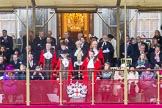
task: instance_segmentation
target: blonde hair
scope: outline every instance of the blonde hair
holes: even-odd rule
[[[20,70],[23,71],[25,71],[26,67],[25,65],[21,64],[20,66]]]
[[[144,55],[144,60],[148,60],[146,55],[147,54],[144,53],[140,54],[140,55],[138,59],[139,60],[141,60],[141,56]]]

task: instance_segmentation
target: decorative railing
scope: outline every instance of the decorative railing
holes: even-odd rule
[[[0,80],[0,104],[18,104],[23,104],[27,104],[27,100],[29,101],[30,105],[37,104],[41,105],[48,104],[54,104],[61,105],[68,104],[66,105],[75,104],[107,104],[116,103],[125,104],[129,104],[148,103],[161,104],[162,94],[162,80],[160,79],[161,75],[159,73],[160,70],[149,70],[157,73],[157,75],[156,79],[150,80],[143,80],[137,79],[127,80],[126,76],[123,80],[105,79],[98,79],[97,77],[96,81],[94,77],[94,72],[98,72],[103,70],[93,70],[91,79],[87,80],[74,80],[70,79],[64,80],[63,81],[61,72],[68,72],[67,70],[56,70],[59,74],[59,78],[56,79],[58,80],[30,80],[29,84],[28,85],[26,80]],[[53,70],[41,70],[43,71],[38,71],[41,72],[57,72]],[[26,88],[29,87],[29,91],[27,91],[31,93],[27,93]],[[113,72],[118,71],[124,71],[122,70],[112,70]],[[80,73],[84,72],[84,70],[81,70]],[[135,70],[138,71],[146,71],[144,70]],[[31,73],[35,71],[30,71],[30,73]],[[70,71],[70,72],[74,72],[75,71]],[[30,94],[30,96],[26,95]],[[126,72],[129,71],[128,69]],[[76,69],[75,72],[77,72]],[[3,72],[5,71],[0,71]],[[28,97],[29,99],[26,98]]]

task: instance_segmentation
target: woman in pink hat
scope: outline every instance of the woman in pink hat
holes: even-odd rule
[[[13,72],[14,68],[12,65],[8,65],[6,68],[6,72],[4,74],[3,79],[4,79],[3,83],[3,87],[5,95],[6,98],[9,103],[13,103],[13,101],[14,101],[17,89],[16,83],[15,80],[16,74]]]

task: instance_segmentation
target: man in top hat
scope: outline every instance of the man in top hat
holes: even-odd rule
[[[72,56],[71,55],[71,51],[68,47],[67,44],[63,38],[62,40],[61,38],[60,43],[57,49],[57,59],[61,57],[61,53],[66,50],[67,50],[68,53],[71,58]]]
[[[69,82],[72,77],[72,75],[73,71],[72,73],[73,67],[72,59],[69,57],[69,52],[66,50],[65,50],[61,52],[60,57],[58,60],[56,67],[56,70],[70,70],[67,72],[68,71],[64,72],[61,72],[62,76],[62,80],[67,80],[67,78]],[[55,80],[59,77],[58,76],[59,72],[53,72],[52,75],[52,79]]]
[[[90,34],[88,35],[90,35],[89,38],[90,42],[89,43],[90,49],[92,44],[93,41],[97,41],[98,39],[99,38]]]

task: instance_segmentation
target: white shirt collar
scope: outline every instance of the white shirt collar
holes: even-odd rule
[[[93,69],[94,67],[94,58],[90,58],[90,59],[87,66],[88,69]]]
[[[99,52],[97,49],[93,49],[93,50],[95,54],[95,56],[97,56]]]

